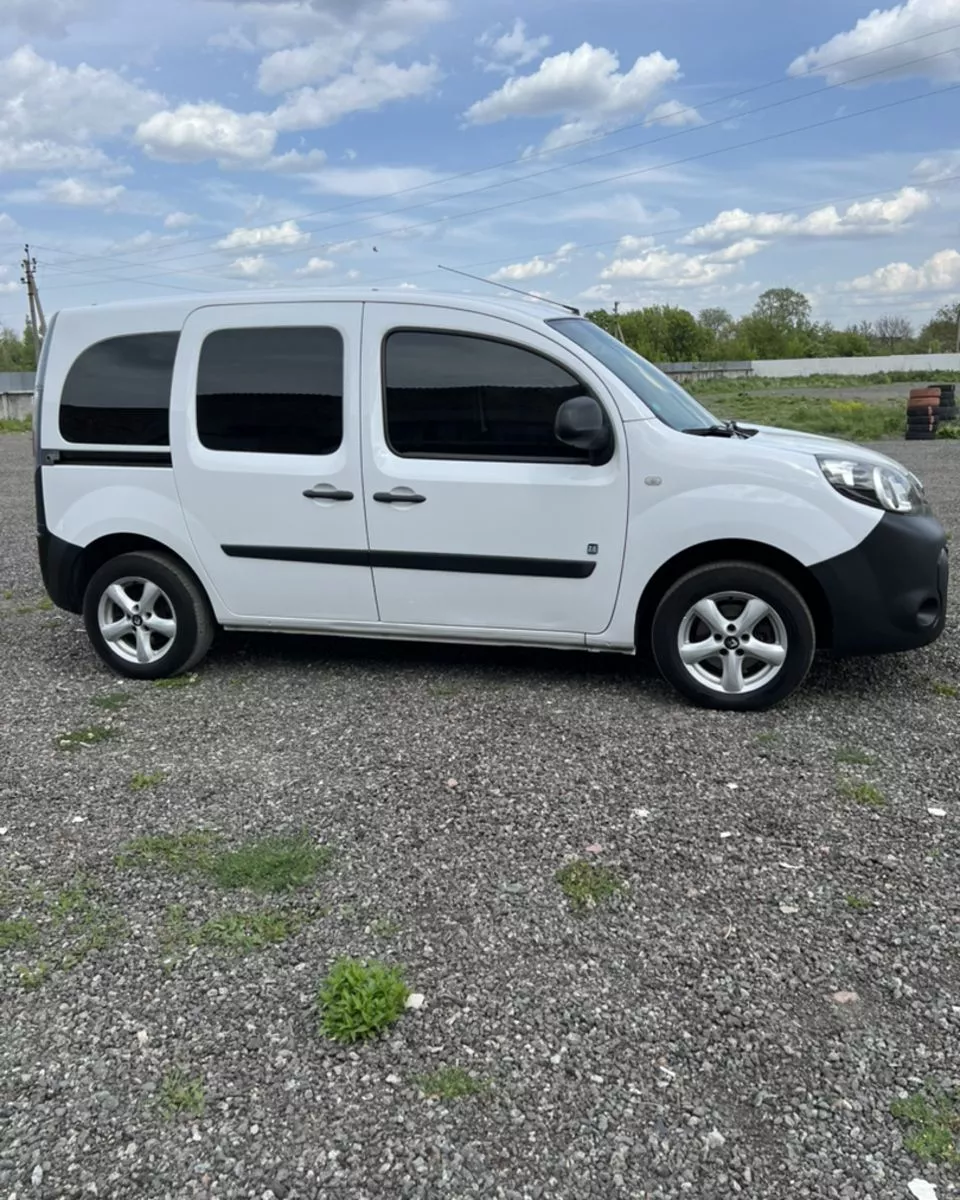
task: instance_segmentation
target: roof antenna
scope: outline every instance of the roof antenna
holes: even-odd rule
[[[473,275],[458,269],[448,267],[440,264],[439,269],[465,277],[469,279],[507,290],[541,302],[559,307],[579,317],[582,315],[579,309],[573,306],[525,291],[498,281],[496,282],[483,277]]]

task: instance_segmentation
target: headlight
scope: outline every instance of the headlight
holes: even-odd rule
[[[838,491],[852,500],[893,512],[912,513],[925,509],[926,503],[922,485],[917,477],[902,469],[855,460],[821,457],[818,461],[826,479]]]

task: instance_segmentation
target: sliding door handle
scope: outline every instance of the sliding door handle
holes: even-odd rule
[[[327,483],[326,485],[318,485],[303,492],[303,496],[309,499],[314,500],[351,501],[354,499],[354,493],[350,491],[337,489]]]
[[[378,492],[373,495],[374,501],[387,504],[421,504],[426,501],[426,497],[409,491],[406,492],[396,491],[390,492]]]

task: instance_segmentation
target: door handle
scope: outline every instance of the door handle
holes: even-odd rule
[[[354,499],[354,493],[350,491],[337,489],[328,484],[322,484],[312,488],[308,489],[303,492],[303,496],[309,499],[341,501],[350,501]]]
[[[398,492],[378,492],[373,495],[373,499],[377,502],[389,504],[420,504],[426,502],[426,497],[421,495],[410,492],[406,493]]]

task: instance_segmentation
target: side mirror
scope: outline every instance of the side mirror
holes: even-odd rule
[[[596,454],[608,449],[611,439],[611,432],[603,410],[594,398],[584,395],[567,400],[558,409],[555,424],[555,435],[558,441],[578,449]]]

